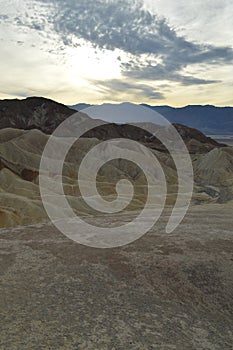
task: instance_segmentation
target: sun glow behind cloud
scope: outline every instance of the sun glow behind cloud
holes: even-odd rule
[[[231,75],[233,54],[229,33],[230,22],[226,7],[229,11],[233,8],[228,0],[223,1],[215,0],[211,2],[207,0],[205,6],[193,0],[187,4],[182,0],[179,4],[171,0],[157,1],[144,0],[144,2],[129,0],[91,0],[87,2],[83,0],[72,0],[42,1],[33,0],[21,1],[11,0],[7,3],[3,3],[0,24],[2,48],[0,72],[1,76],[0,90],[1,98],[34,95],[41,95],[55,99],[68,104],[79,102],[90,102],[95,103],[121,101],[142,102],[157,104],[170,104],[175,105],[209,103],[222,105],[232,103],[232,80]],[[216,39],[216,47],[214,41],[216,29],[213,25],[222,22],[213,14],[216,8],[219,12],[219,16],[225,19],[221,32]],[[200,33],[192,34],[194,29],[200,26]],[[202,6],[205,10],[195,17]],[[144,8],[152,10],[147,12]]]
[[[113,51],[115,52],[104,50],[98,50],[84,43],[80,43],[80,47],[73,48],[73,47],[67,49],[67,54],[68,60],[67,64],[70,65],[71,70],[71,74],[75,79],[80,78],[88,80],[95,80],[99,79],[101,80],[119,78],[121,77],[121,70],[120,63],[118,59],[119,55],[119,51]]]

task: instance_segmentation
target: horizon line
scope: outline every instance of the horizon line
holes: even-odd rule
[[[39,96],[34,95],[20,98],[12,98],[0,99],[0,101],[11,101],[16,100],[21,101],[26,100],[32,98],[44,99],[52,101],[66,106],[70,108],[75,107],[75,106],[80,104],[92,106],[101,106],[105,104],[114,105],[120,105],[126,103],[130,103],[136,105],[148,106],[153,107],[168,107],[176,109],[180,109],[188,107],[206,107],[208,106],[218,108],[233,108],[233,106],[229,105],[221,106],[213,104],[205,103],[207,104],[189,104],[176,107],[171,105],[162,104],[154,105],[156,104],[140,103],[136,103],[128,101],[116,102],[110,102],[96,103],[80,102],[73,104],[66,104],[51,98],[43,96]]]

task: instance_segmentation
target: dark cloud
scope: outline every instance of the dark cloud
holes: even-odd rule
[[[168,25],[165,19],[158,18],[155,14],[151,13],[143,8],[143,2],[138,0],[40,0],[34,2],[41,5],[43,10],[33,18],[24,17],[24,25],[26,25],[31,29],[42,31],[50,28],[59,36],[64,45],[74,45],[76,39],[83,39],[87,41],[97,48],[111,50],[120,49],[128,54],[133,58],[129,65],[122,64],[123,74],[128,77],[136,79],[153,80],[166,80],[177,81],[184,85],[215,83],[217,81],[201,79],[197,77],[185,76],[183,71],[187,66],[197,64],[206,64],[217,65],[228,64],[233,61],[233,52],[232,48],[226,47],[217,47],[193,43],[178,35],[175,30]],[[149,59],[145,60],[145,55],[151,58],[159,57],[161,63],[157,64],[151,63]],[[18,18],[18,24],[23,20]],[[47,6],[47,13],[43,9]]]
[[[8,20],[9,18],[9,16],[7,15],[0,15],[0,22],[4,22]]]
[[[156,65],[156,66],[148,62],[146,64],[138,65],[133,63],[127,64],[127,66],[122,65],[123,71],[123,75],[127,78],[140,80],[142,79],[151,81],[162,80],[166,80],[180,83],[187,86],[190,85],[202,85],[211,84],[219,82],[218,80],[210,80],[197,78],[193,76],[182,75],[176,67],[171,67],[160,64]]]
[[[169,52],[170,56],[176,54],[172,61],[176,60],[179,62],[183,60],[187,63],[196,63],[214,60],[228,61],[233,59],[232,49],[228,48],[219,48],[194,44],[177,35],[175,31],[167,24],[165,19],[161,19],[143,8],[143,2],[139,0],[56,0],[41,0],[38,2],[50,3],[54,4],[54,8],[50,8],[50,12],[47,18],[53,25],[56,32],[60,34],[66,44],[72,44],[72,38],[76,36],[87,40],[97,47],[113,50],[117,48],[121,49],[134,55],[145,54],[164,54],[167,58]],[[41,30],[41,20],[36,24],[34,19],[34,26],[38,25]]]
[[[150,86],[143,84],[135,84],[135,82],[125,82],[121,80],[117,79],[111,79],[113,80],[101,81],[94,81],[95,86],[102,92],[103,92],[106,97],[112,98],[114,91],[114,98],[117,98],[117,94],[119,94],[119,100],[121,100],[120,96],[125,95],[132,94],[137,96],[141,98],[144,98],[156,100],[160,100],[164,99],[164,98],[163,94],[157,91],[155,91],[155,89]]]

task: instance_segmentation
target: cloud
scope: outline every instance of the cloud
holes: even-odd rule
[[[9,18],[9,16],[7,15],[0,15],[0,22],[6,22]]]
[[[174,30],[170,28],[165,19],[159,18],[143,8],[143,2],[138,0],[50,0],[50,1],[54,6],[47,15],[46,19],[53,25],[54,30],[58,33],[65,43],[71,45],[74,37],[85,39],[97,47],[112,50],[117,48],[134,55],[147,54],[164,54],[166,58],[171,57],[172,54],[176,53],[175,57],[187,63],[198,63],[213,60],[227,61],[232,60],[233,56],[232,49],[227,47],[215,47],[204,45],[200,45],[187,41],[185,38],[178,36]],[[39,17],[33,19],[31,25],[36,29],[41,30],[44,24],[45,17],[41,20]],[[40,0],[39,2],[49,3],[48,0]]]
[[[160,64],[156,65],[156,66],[148,62],[141,65],[138,65],[132,62],[126,66],[122,65],[123,71],[123,75],[127,78],[138,80],[146,80],[151,81],[162,80],[166,80],[174,82],[178,82],[184,86],[193,85],[205,85],[209,84],[218,83],[220,80],[214,80],[204,79],[198,78],[194,76],[190,76],[179,73],[179,69],[175,66],[176,67],[171,66],[171,67]]]
[[[169,26],[164,18],[160,18],[143,7],[143,2],[138,0],[41,0],[33,3],[41,4],[41,12],[33,17],[17,18],[17,23],[38,31],[52,30],[59,36],[64,45],[72,46],[77,44],[77,40],[82,39],[89,42],[95,47],[101,49],[113,50],[118,49],[123,51],[131,57],[131,63],[127,65],[122,63],[123,74],[127,77],[146,80],[164,80],[177,81],[183,85],[210,84],[217,82],[216,80],[203,79],[195,76],[185,76],[182,71],[187,67],[198,64],[215,65],[230,64],[233,60],[233,50],[229,47],[215,47],[210,45],[194,43],[177,34],[175,30]],[[150,60],[157,57],[161,60],[159,64],[151,64]],[[150,58],[145,60],[145,55]]]
[[[152,87],[145,84],[137,84],[134,82],[127,82],[117,79],[111,79],[113,80],[101,81],[94,81],[95,86],[102,92],[103,92],[106,98],[111,100],[114,94],[114,98],[120,101],[122,101],[122,97],[125,98],[129,95],[133,96],[137,96],[139,98],[145,98],[153,100],[163,100],[164,98],[163,94],[157,91]]]
[[[233,25],[232,17],[233,9],[233,4],[232,0],[186,0],[181,0],[177,1],[171,0],[164,0],[160,1],[150,0],[143,0],[147,7],[161,16],[165,14],[170,24],[176,28],[180,34],[187,36],[191,40],[202,42],[206,42],[215,45],[233,45],[233,39],[232,35]]]
[[[229,75],[225,73],[233,59],[233,51],[231,47],[225,47],[192,41],[181,35],[181,31],[173,28],[168,24],[167,20],[146,9],[143,2],[139,0],[27,0],[18,3],[19,8],[10,5],[5,7],[10,11],[10,16],[5,9],[0,17],[0,24],[3,28],[1,36],[6,41],[4,46],[9,47],[14,42],[15,46],[5,60],[8,70],[2,66],[3,75],[5,79],[2,83],[2,88],[7,82],[15,92],[20,89],[20,85],[26,85],[26,91],[57,96],[53,90],[67,82],[68,86],[66,94],[70,101],[71,88],[76,87],[71,99],[82,99],[89,102],[96,98],[98,102],[105,98],[109,100],[127,100],[148,99],[161,100],[165,97],[173,98],[173,104],[177,101],[176,93],[181,95],[184,100],[187,95],[190,101],[196,90],[206,91],[206,95],[202,93],[205,99],[216,89],[216,96],[220,96],[218,89],[223,93],[223,84],[216,84],[223,78],[225,82],[231,79]],[[106,61],[113,66],[112,75],[106,75],[107,67],[102,59],[103,55],[111,57]],[[94,50],[90,53],[92,60],[86,60],[86,47],[95,47],[97,54],[94,58]],[[14,67],[14,61],[18,61],[16,73],[10,75],[10,82],[7,74]],[[38,56],[38,60],[32,72],[29,60]],[[91,70],[91,63],[97,59],[102,61],[102,65],[93,65]],[[84,45],[82,60],[80,56],[81,50],[75,48],[79,45]],[[74,65],[77,69],[73,69],[70,58],[73,53],[75,58]],[[166,90],[163,84],[169,84],[171,91]],[[46,56],[41,63],[41,50]],[[89,81],[90,77],[94,79],[102,79],[102,81]],[[96,77],[93,73],[99,69],[100,74]],[[51,66],[57,66],[55,75]],[[230,93],[228,86],[224,94]],[[155,1],[151,0],[156,11]],[[187,9],[192,17],[189,5]],[[48,82],[51,86],[46,91]],[[49,58],[54,64],[48,63]],[[27,73],[27,80],[23,77]],[[18,57],[21,52],[23,57]],[[41,70],[46,71],[41,75]],[[17,80],[16,87],[13,83]],[[59,92],[60,96],[65,92]],[[12,4],[16,1],[10,0]]]

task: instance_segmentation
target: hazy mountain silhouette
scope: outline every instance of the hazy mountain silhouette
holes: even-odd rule
[[[169,120],[172,123],[182,124],[199,130],[208,135],[233,135],[233,107],[217,107],[210,105],[189,105],[185,107],[179,108],[175,108],[168,106],[152,106],[145,104],[141,104],[159,113]],[[71,107],[74,109],[79,110],[79,111],[92,106],[87,104],[80,103]],[[144,114],[142,120],[136,120],[136,122],[154,122],[150,117],[146,121]],[[110,122],[117,122],[117,120],[112,120],[112,118],[106,116],[106,120]],[[135,122],[135,120],[127,120],[124,122]],[[106,106],[115,106],[110,104],[106,104]],[[105,119],[103,115],[102,119]]]

